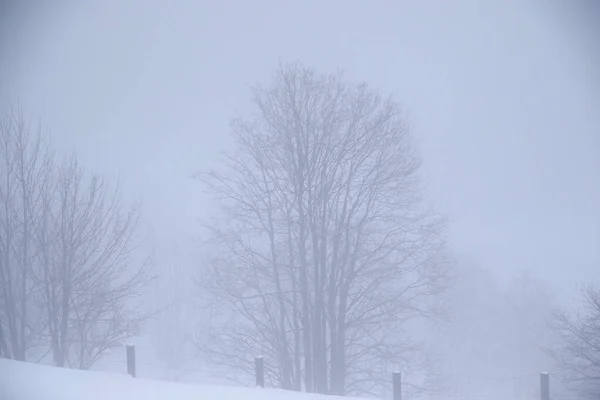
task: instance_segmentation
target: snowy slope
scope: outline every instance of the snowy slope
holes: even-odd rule
[[[184,384],[135,378],[122,374],[62,369],[53,367],[0,359],[0,400],[191,400],[315,400],[332,399],[332,397],[270,389]]]

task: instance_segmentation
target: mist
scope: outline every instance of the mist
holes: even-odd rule
[[[253,386],[255,357],[264,356],[267,386],[323,394],[392,398],[391,372],[402,371],[405,399],[539,399],[541,372],[550,372],[552,398],[597,398],[600,388],[600,286],[600,137],[597,8],[536,2],[281,2],[261,0],[252,2],[114,1],[27,6],[3,5],[0,17],[0,108],[2,134],[0,263],[0,353],[4,358],[69,368],[126,373],[125,344],[136,346],[137,375],[148,379]],[[67,289],[87,300],[58,303]]]

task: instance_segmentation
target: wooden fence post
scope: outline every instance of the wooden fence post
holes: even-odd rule
[[[136,368],[135,351],[135,347],[132,345],[128,345],[126,346],[127,368],[127,373],[133,377],[135,378],[136,376]]]
[[[401,373],[397,371],[392,373],[393,389],[393,400],[402,400],[401,383]]]
[[[258,356],[260,357],[255,357],[255,371],[256,385],[264,388],[264,361],[262,356]]]
[[[546,372],[540,374],[541,400],[550,400],[550,393],[549,378],[549,374],[550,373]]]

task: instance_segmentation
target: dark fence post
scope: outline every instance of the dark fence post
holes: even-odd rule
[[[401,383],[401,373],[397,371],[393,372],[392,376],[393,386],[393,400],[402,400]]]
[[[135,351],[135,347],[132,345],[128,345],[126,346],[127,366],[127,373],[133,377],[135,378],[136,376],[136,368]]]
[[[264,388],[264,361],[262,356],[258,357],[255,357],[255,371],[256,385]]]
[[[550,400],[550,392],[549,377],[549,373],[545,372],[547,373],[542,373],[540,374],[541,394],[541,400]]]

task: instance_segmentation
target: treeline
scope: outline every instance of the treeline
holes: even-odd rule
[[[133,301],[151,279],[148,262],[132,265],[131,256],[138,243],[140,204],[124,207],[118,185],[113,186],[101,176],[86,172],[75,156],[58,159],[39,127],[32,124],[19,107],[9,109],[0,120],[0,350],[3,357],[37,362],[48,357],[58,366],[87,369],[109,349],[119,346],[128,338],[138,333],[145,317],[136,311]]]

